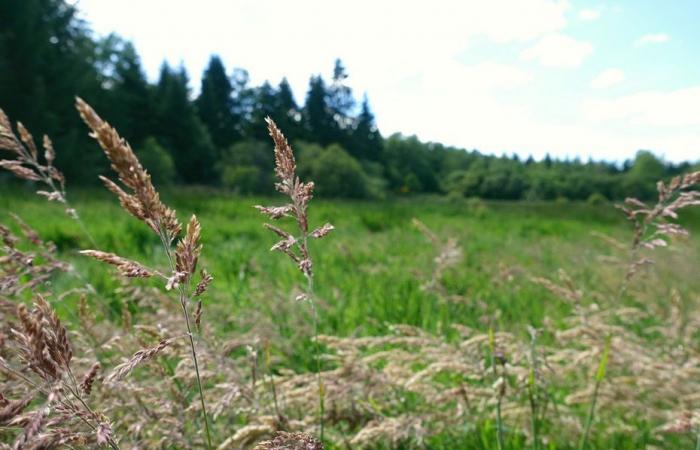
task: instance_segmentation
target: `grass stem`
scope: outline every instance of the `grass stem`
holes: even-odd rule
[[[595,413],[595,409],[600,386],[605,376],[608,360],[611,341],[609,337],[606,341],[605,347],[599,363],[595,378],[595,383],[591,401],[588,412],[582,436],[579,445],[579,450],[584,450],[587,445],[591,428]]]
[[[325,408],[325,390],[321,373],[320,348],[318,326],[318,314],[314,300],[314,296],[313,275],[307,275],[307,293],[312,315],[314,339],[314,347],[319,399],[319,437],[321,442],[324,442]]]
[[[497,425],[497,442],[498,450],[503,450],[504,448],[503,425],[501,408],[502,410],[503,387],[497,386],[498,391],[497,394],[496,415]],[[500,379],[496,365],[495,348],[495,337],[492,327],[489,330],[489,340],[490,360],[492,369],[497,384]],[[501,382],[505,383],[504,377]]]
[[[207,450],[213,450],[211,434],[201,380],[197,355],[196,348],[191,327],[189,313],[187,307],[187,286],[180,283],[178,287],[179,291],[179,298],[181,307],[185,321],[195,372],[196,381],[204,422],[207,441]],[[171,270],[175,272],[175,266],[170,245],[161,226],[159,235],[170,266]]]

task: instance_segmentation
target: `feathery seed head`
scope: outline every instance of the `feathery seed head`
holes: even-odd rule
[[[147,278],[153,276],[153,272],[140,264],[134,261],[123,258],[115,254],[96,250],[84,250],[79,253],[114,266],[115,266],[122,276],[133,278]]]
[[[151,177],[142,166],[128,143],[82,99],[76,97],[76,107],[84,121],[92,131],[90,136],[97,140],[106,155],[110,160],[112,169],[116,172],[121,182],[128,188],[132,190],[134,194],[128,194],[114,183],[101,176],[107,188],[115,194],[124,208],[138,219],[143,221],[159,235],[163,231],[170,243],[179,233],[181,226],[177,219],[174,211],[163,204],[160,200],[159,195],[151,181]]]

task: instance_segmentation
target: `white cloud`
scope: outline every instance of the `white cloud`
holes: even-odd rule
[[[589,120],[594,122],[615,121],[637,126],[668,127],[700,126],[700,85],[672,91],[647,91],[612,99],[589,100],[583,103],[583,114]],[[700,155],[700,147],[697,151]]]
[[[588,42],[580,41],[563,34],[549,34],[541,39],[533,46],[522,51],[520,56],[523,60],[530,61],[537,61],[544,66],[550,67],[567,68],[577,68],[593,51],[593,46]]]
[[[615,68],[611,68],[603,71],[590,81],[590,86],[595,89],[602,89],[610,87],[617,84],[621,83],[625,78],[624,72],[620,69]]]
[[[523,85],[532,80],[532,75],[528,72],[520,68],[510,65],[488,61],[482,63],[466,66],[456,63],[455,66],[446,70],[445,74],[449,73],[451,80],[443,79],[438,79],[434,80],[442,85],[446,82],[451,82],[449,89],[466,84],[477,89],[511,88]],[[436,71],[431,71],[431,74],[436,75]],[[438,75],[438,78],[443,78],[444,75]]]
[[[601,14],[599,9],[587,8],[579,11],[578,15],[579,19],[587,21],[597,20],[600,16]]]
[[[670,41],[670,36],[665,33],[658,33],[654,34],[646,34],[640,37],[635,43],[637,46],[641,46],[649,44],[658,44],[665,43]]]
[[[170,0],[80,0],[80,7],[99,33],[115,31],[135,42],[149,75],[154,77],[163,58],[175,64],[185,61],[196,87],[201,72],[211,53],[219,53],[227,64],[249,69],[254,81],[288,76],[293,87],[304,92],[310,74],[329,71],[334,58],[341,57],[350,69],[354,82],[366,83],[370,94],[382,84],[429,70],[432,61],[452,58],[465,51],[476,38],[483,37],[498,43],[525,42],[562,29],[566,24],[567,2],[562,0],[495,0],[484,2],[480,0],[415,2],[379,2],[372,0],[358,0],[350,4],[339,0],[306,0],[302,2],[247,0],[200,0],[194,9],[189,2],[174,2]],[[357,79],[359,74],[367,74],[362,80]]]
[[[542,158],[547,151],[553,154],[614,159],[630,158],[639,147],[664,150],[676,160],[696,158],[698,153],[688,153],[700,140],[697,128],[672,128],[648,134],[646,126],[626,126],[610,130],[606,121],[589,120],[581,114],[580,97],[590,91],[572,93],[560,86],[540,85],[517,55],[508,59],[511,49],[535,45],[520,57],[555,67],[577,67],[592,53],[592,45],[562,35],[566,27],[569,4],[559,0],[435,0],[428,2],[309,0],[294,2],[279,0],[199,0],[195,9],[192,2],[165,0],[75,0],[99,34],[115,31],[134,42],[151,80],[156,77],[163,58],[174,64],[185,62],[196,91],[202,71],[212,53],[219,53],[229,70],[234,66],[249,69],[253,85],[267,79],[274,83],[287,76],[300,102],[306,93],[309,75],[320,72],[329,77],[334,58],[342,58],[350,73],[348,81],[358,96],[367,91],[380,129],[386,135],[396,132],[414,133],[423,139],[495,153],[516,151]],[[502,45],[503,52],[487,53],[479,46],[485,41]],[[566,106],[555,100],[560,95],[567,97]],[[570,76],[551,71],[551,76]]]

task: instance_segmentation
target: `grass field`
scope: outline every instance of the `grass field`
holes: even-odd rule
[[[332,222],[336,229],[328,238],[312,242],[321,334],[342,337],[384,336],[392,333],[393,325],[411,325],[451,342],[458,340],[455,323],[485,334],[488,330],[505,331],[528,341],[527,327],[554,329],[564,327],[566,318],[574,314],[575,306],[530,279],[537,277],[556,279],[558,271],[563,268],[583,294],[583,304],[597,304],[604,308],[631,306],[652,311],[667,311],[669,295],[674,288],[687,304],[698,304],[700,288],[697,265],[700,248],[700,215],[691,210],[681,216],[681,222],[692,232],[690,239],[656,251],[656,264],[633,289],[620,296],[619,289],[626,267],[611,263],[621,252],[599,235],[606,235],[625,243],[631,242],[632,230],[621,213],[609,204],[484,202],[438,198],[409,198],[383,202],[359,202],[314,200],[310,209],[312,223]],[[194,212],[202,223],[204,251],[201,263],[216,279],[206,297],[204,318],[207,332],[222,339],[253,333],[269,338],[276,370],[290,369],[300,374],[314,370],[307,308],[293,300],[304,282],[297,269],[285,258],[269,250],[275,239],[262,225],[264,219],[252,206],[272,200],[238,197],[217,191],[191,189],[166,191],[162,198],[177,210],[182,221]],[[8,212],[16,212],[46,240],[54,241],[61,256],[70,261],[82,278],[67,274],[54,279],[49,289],[65,290],[89,280],[96,292],[87,302],[117,323],[123,315],[122,308],[131,308],[135,323],[139,321],[138,308],[123,301],[114,290],[120,286],[110,267],[78,255],[76,250],[92,247],[87,237],[57,204],[48,204],[28,190],[3,188],[0,198],[0,218],[9,224]],[[113,196],[99,190],[71,191],[71,199],[99,248],[155,266],[165,266],[158,238],[141,223],[124,213]],[[592,448],[644,448],[651,445],[687,447],[691,441],[668,439],[661,441],[651,432],[659,423],[635,422],[633,418],[619,417],[621,431],[598,433],[594,422]],[[496,448],[493,418],[477,417],[467,420],[477,428],[451,429],[428,437],[422,444],[430,448]],[[434,259],[442,250],[422,234],[412,219],[420,220],[444,242],[454,237],[462,255],[439,276],[439,289],[426,289],[435,268]],[[506,448],[530,447],[522,433],[507,432]],[[61,315],[71,324],[76,297],[55,305]],[[543,442],[540,448],[576,448],[577,443],[553,439]],[[639,331],[651,346],[664,339],[659,333]],[[663,323],[661,312],[655,324],[653,313],[643,321],[645,331]],[[543,433],[555,439],[558,433],[543,421]],[[543,346],[554,341],[553,334],[542,333]],[[389,447],[412,448],[416,443],[400,442]],[[586,408],[583,404],[577,411],[583,421]],[[564,393],[553,391],[554,397],[563,402]],[[219,430],[234,424],[218,424]],[[582,374],[592,368],[581,367]]]

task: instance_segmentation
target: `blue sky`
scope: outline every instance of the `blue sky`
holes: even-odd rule
[[[310,74],[320,73],[329,77],[335,57],[343,58],[350,75],[348,82],[359,98],[366,91],[383,135],[400,132],[443,143],[495,154],[550,155],[622,161],[633,156],[638,149],[649,149],[671,161],[700,160],[700,4],[697,0],[650,0],[609,2],[542,0],[433,0],[429,2],[305,0],[297,2],[261,0],[74,0],[97,34],[116,32],[134,42],[150,78],[155,79],[162,60],[185,65],[191,75],[193,92],[198,90],[200,75],[212,52],[220,55],[230,71],[235,66],[249,70],[253,84],[268,80],[275,83],[287,75],[298,100],[303,100]]]

